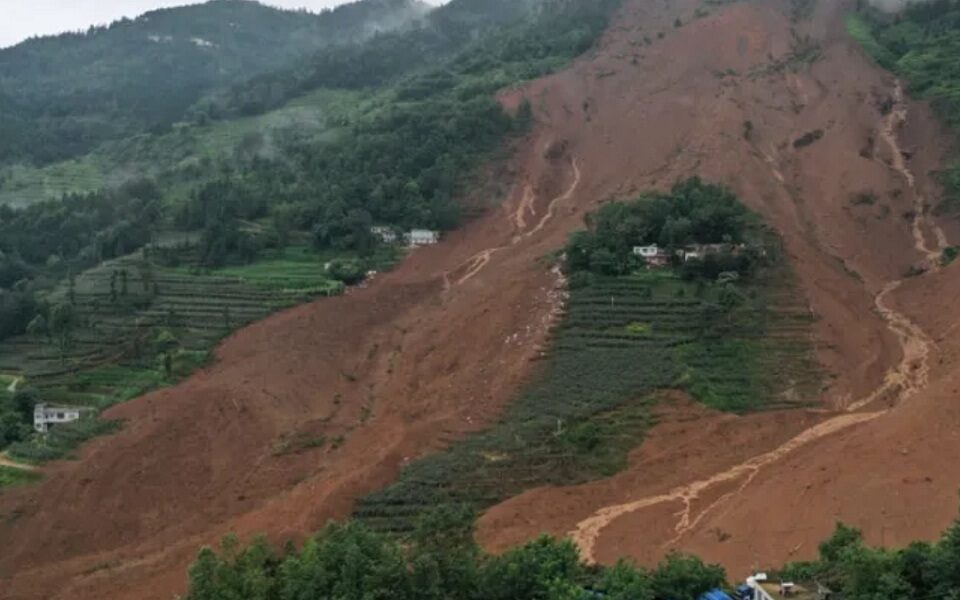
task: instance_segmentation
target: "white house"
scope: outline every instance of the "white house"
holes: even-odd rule
[[[643,259],[643,260],[648,267],[659,267],[668,266],[670,259],[670,254],[664,249],[659,248],[656,244],[645,246],[635,246],[633,249],[633,254]]]
[[[659,254],[659,249],[657,245],[653,244],[654,245],[642,246],[637,246],[633,247],[633,254],[646,259],[655,257]]]
[[[92,409],[80,407],[73,407],[51,406],[42,403],[36,405],[34,411],[34,429],[40,433],[47,433],[51,424],[61,424],[73,422],[79,420],[83,414],[90,411]]]
[[[407,243],[411,246],[421,246],[432,245],[438,243],[440,235],[439,232],[425,229],[413,229],[405,236]]]
[[[373,226],[370,230],[372,234],[378,237],[383,243],[392,244],[396,242],[398,238],[397,232],[392,227],[386,226]]]

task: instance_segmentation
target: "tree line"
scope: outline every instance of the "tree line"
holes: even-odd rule
[[[731,589],[723,569],[691,555],[670,553],[652,570],[623,561],[611,567],[583,564],[573,542],[544,536],[497,556],[484,553],[473,540],[473,515],[468,510],[446,507],[426,516],[411,536],[403,540],[371,531],[355,523],[330,525],[299,549],[289,543],[278,553],[261,537],[244,547],[233,537],[226,538],[219,552],[204,547],[190,570],[189,600],[308,600],[325,597],[346,600],[390,599],[485,600],[696,600],[712,589]],[[862,532],[839,522],[832,536],[819,545],[817,560],[792,563],[768,574],[771,581],[790,580],[814,588],[819,583],[844,600],[950,599],[960,597],[960,518],[936,542],[914,542],[900,549],[872,548],[864,542]]]
[[[307,600],[325,598],[344,600],[390,599],[395,600],[584,600],[603,597],[612,600],[697,600],[703,592],[724,585],[725,570],[688,555],[670,554],[655,569],[647,570],[623,562],[612,568],[588,566],[582,563],[574,543],[545,536],[496,557],[483,552],[473,539],[474,515],[468,510],[448,507],[427,515],[410,539],[401,540],[376,533],[356,523],[330,525],[299,549],[289,543],[279,554],[262,537],[243,548],[233,536],[224,540],[219,553],[205,547],[191,568],[188,600]]]

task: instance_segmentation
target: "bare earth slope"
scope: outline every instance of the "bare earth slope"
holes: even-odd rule
[[[954,515],[960,464],[950,459],[960,448],[960,412],[955,403],[959,343],[949,338],[960,317],[949,301],[959,284],[952,267],[898,283],[908,267],[935,259],[942,240],[916,200],[935,195],[928,174],[944,152],[927,108],[903,100],[889,116],[877,108],[898,89],[893,79],[870,63],[843,31],[843,14],[854,2],[820,2],[811,18],[792,24],[786,0],[739,2],[710,9],[710,15],[693,20],[698,0],[631,0],[597,50],[564,72],[503,96],[508,105],[530,97],[539,123],[516,158],[517,183],[504,205],[433,248],[418,251],[397,270],[346,296],[294,309],[239,332],[222,345],[218,364],[179,386],[118,406],[110,415],[128,421],[121,433],[89,444],[78,461],[48,467],[44,483],[0,496],[0,598],[168,598],[185,590],[185,570],[199,546],[230,532],[300,538],[332,518],[347,516],[354,499],[391,481],[403,464],[495,419],[523,382],[560,302],[556,278],[542,263],[600,202],[695,174],[728,184],[780,231],[814,313],[820,358],[834,376],[822,399],[826,410],[731,417],[688,406],[665,407],[664,423],[634,454],[630,470],[606,481],[571,488],[534,490],[492,509],[481,521],[480,538],[495,550],[545,531],[573,534],[589,557],[608,562],[621,553],[652,561],[673,547],[696,551],[735,570],[810,554],[838,517],[863,527],[872,541],[891,543],[936,533]],[[793,48],[791,29],[820,41],[824,56],[807,69],[779,68]],[[850,199],[867,190],[879,197],[874,206],[853,206]],[[797,149],[793,141],[818,129],[823,139]],[[304,442],[322,436],[336,441],[319,450]],[[901,162],[898,146],[909,147],[913,158]]]
[[[689,15],[690,6],[668,10],[637,2],[607,47],[605,57],[537,85],[546,98],[558,98],[567,90],[590,89],[591,120],[582,133],[600,154],[609,146],[602,168],[624,173],[647,173],[651,184],[694,173],[727,182],[784,235],[789,252],[817,316],[822,359],[837,376],[823,398],[827,410],[742,418],[706,415],[702,410],[675,420],[672,411],[647,443],[633,453],[631,469],[608,480],[571,488],[534,490],[490,510],[481,521],[481,540],[496,551],[543,531],[572,535],[587,558],[611,563],[624,554],[651,563],[673,548],[691,551],[727,566],[735,577],[794,558],[811,557],[838,519],[862,527],[871,542],[890,545],[935,536],[955,515],[960,468],[950,459],[960,442],[956,403],[956,345],[948,335],[960,318],[948,299],[958,285],[955,268],[937,268],[948,237],[925,212],[936,191],[928,175],[942,157],[943,147],[928,108],[905,100],[899,83],[873,66],[844,33],[843,17],[850,4],[820,2],[811,18],[792,24],[786,6],[772,3],[737,3],[714,15],[689,23],[649,49],[631,44],[637,25]],[[773,68],[789,61],[791,28],[820,42],[824,56],[808,68]],[[631,67],[616,60],[640,53],[643,76],[617,81]],[[823,138],[799,149],[792,142],[821,129]],[[878,200],[873,206],[851,202],[861,192],[872,192]],[[910,266],[930,272],[904,281]],[[885,115],[877,107],[888,99],[895,104]],[[741,75],[719,75],[731,68]],[[589,82],[598,72],[609,76]]]

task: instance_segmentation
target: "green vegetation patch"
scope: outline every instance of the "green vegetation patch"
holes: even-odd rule
[[[850,14],[845,22],[849,33],[864,49],[868,54],[882,66],[889,69],[894,68],[897,60],[896,56],[875,37],[873,29],[871,25],[862,15],[856,14]]]
[[[52,427],[46,436],[39,436],[33,437],[26,441],[17,442],[9,446],[7,453],[12,457],[31,463],[36,463],[70,457],[73,451],[82,443],[94,437],[114,432],[119,429],[120,423],[116,421],[106,421],[90,416],[74,422]]]
[[[233,536],[226,537],[219,552],[204,547],[191,569],[187,600],[306,598],[425,600],[472,599],[497,600],[589,600],[599,598],[614,600],[697,600],[716,588],[736,597],[722,567],[702,563],[696,556],[670,553],[655,568],[647,569],[622,560],[613,567],[582,564],[575,544],[544,536],[497,556],[485,554],[473,540],[470,511],[443,509],[428,513],[405,544],[355,523],[329,526],[298,550],[290,544],[279,554],[262,537],[243,548]],[[955,520],[937,542],[914,542],[899,549],[868,547],[860,530],[840,523],[831,537],[820,544],[817,560],[789,564],[782,568],[768,564],[769,582],[789,581],[803,587],[797,598],[821,597],[880,600],[956,598],[960,593],[960,520]]]
[[[41,478],[40,474],[33,471],[8,467],[0,465],[0,489],[19,486],[35,482]]]
[[[506,600],[585,600],[602,597],[612,600],[651,600],[658,599],[696,600],[704,591],[725,587],[725,570],[688,555],[670,554],[652,570],[621,563],[611,568],[582,564],[576,546],[569,540],[560,541],[545,536],[496,556],[484,553],[473,540],[473,514],[462,510],[438,510],[422,520],[410,541],[404,543],[355,523],[329,526],[298,550],[290,544],[279,554],[262,538],[255,539],[248,547],[241,546],[233,535],[225,538],[219,552],[204,547],[190,571],[190,587],[186,600],[221,600],[229,597],[250,600],[271,600],[279,598],[335,598],[339,600],[440,600],[461,599]]]

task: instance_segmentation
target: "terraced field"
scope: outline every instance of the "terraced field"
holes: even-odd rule
[[[75,279],[72,289],[67,283],[51,295],[51,303],[71,305],[74,322],[66,344],[42,334],[20,336],[0,343],[0,372],[20,374],[42,401],[102,409],[181,379],[208,361],[210,351],[224,335],[272,312],[323,296],[343,293],[344,285],[325,276],[325,258],[301,246],[266,254],[262,262],[212,271],[196,268],[196,251],[187,237],[169,239],[167,251],[173,250],[182,264],[175,269],[158,265],[159,250],[141,251],[88,270]],[[90,422],[62,427],[41,444],[40,440],[12,445],[10,455],[36,460],[59,457],[79,442],[110,427],[91,418]],[[397,256],[386,251],[374,261],[381,268],[388,268]]]
[[[626,465],[627,453],[641,441],[654,420],[652,408],[665,390],[684,389],[700,401],[716,409],[739,412],[803,405],[815,399],[821,377],[810,342],[811,315],[787,274],[777,268],[751,284],[737,286],[743,304],[724,309],[722,285],[687,282],[667,271],[650,271],[617,278],[597,278],[591,285],[571,292],[565,316],[557,327],[539,372],[501,422],[487,431],[453,443],[448,450],[418,461],[404,471],[398,483],[359,502],[354,515],[380,530],[405,531],[428,509],[443,503],[464,504],[480,510],[533,487],[549,484],[570,484],[613,474]]]

